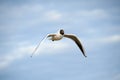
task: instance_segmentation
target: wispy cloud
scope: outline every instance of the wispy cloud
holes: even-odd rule
[[[22,19],[25,15],[26,17],[32,14],[39,13],[43,10],[43,6],[39,4],[29,4],[23,5],[25,4],[21,5],[15,5],[13,6],[1,5],[2,8],[0,8],[1,13],[2,11],[1,17],[6,17],[9,18],[9,17],[14,18],[21,18],[22,16]],[[5,16],[3,16],[3,15],[4,15]]]
[[[14,49],[10,52],[6,54],[1,56],[0,59],[0,69],[3,69],[7,67],[14,61],[18,59],[20,59],[24,57],[26,55],[31,53],[32,51],[32,47],[28,46],[23,47],[22,45],[21,47]]]
[[[24,58],[25,56],[29,56],[29,58],[37,45],[33,45],[29,44],[30,45],[27,44],[26,46],[26,43],[22,43],[18,45],[21,45],[17,48],[12,50],[12,51],[5,55],[0,56],[0,70],[5,68],[9,66],[12,62],[16,61],[16,60]],[[53,42],[55,43],[51,42],[47,42],[42,44],[41,44],[38,49],[35,53],[34,56],[37,56],[42,54],[43,56],[43,54],[48,55],[59,53],[63,51],[66,51],[64,50],[70,46],[66,43],[62,42]],[[50,54],[47,54],[48,53]]]
[[[101,42],[106,43],[115,43],[120,42],[120,35],[111,35],[113,36],[108,36],[101,39]]]
[[[89,51],[97,49],[99,47],[104,46],[108,46],[112,44],[119,44],[120,42],[120,35],[116,34],[118,35],[112,35],[104,36],[94,37],[82,39],[84,40],[84,43],[85,49]]]
[[[52,10],[45,13],[45,15],[46,19],[51,21],[52,20],[53,21],[60,20],[62,16],[62,14],[54,10]]]
[[[82,17],[86,17],[95,18],[99,18],[100,19],[108,17],[109,15],[107,12],[107,11],[100,9],[95,9],[91,10],[82,10],[78,12],[78,15]]]

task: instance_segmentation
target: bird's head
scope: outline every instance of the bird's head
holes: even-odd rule
[[[62,29],[60,29],[60,34],[63,35],[64,35],[64,30]]]

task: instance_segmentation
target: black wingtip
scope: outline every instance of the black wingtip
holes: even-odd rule
[[[84,57],[88,57],[84,54],[86,53],[82,50],[82,55],[83,53]]]
[[[83,52],[84,57],[86,58],[87,56],[86,57],[85,52]]]

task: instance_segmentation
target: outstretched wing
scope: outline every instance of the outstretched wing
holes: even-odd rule
[[[31,53],[31,58],[35,52],[36,52],[38,48],[45,40],[48,36],[49,35],[45,36],[42,40],[42,41],[39,42],[39,43],[35,48],[32,54]]]
[[[51,37],[56,36],[56,34],[48,34],[47,37]]]
[[[51,37],[56,35],[54,34],[49,34],[43,38],[42,41],[39,42],[39,43],[35,48],[32,54],[31,53],[31,58],[35,52],[36,52],[40,45],[44,42],[46,38]]]
[[[74,35],[70,34],[65,34],[64,37],[72,39],[77,45],[82,52],[85,57],[87,57],[85,54],[84,48],[83,47],[81,43],[78,38]]]

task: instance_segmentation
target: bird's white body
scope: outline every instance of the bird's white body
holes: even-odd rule
[[[50,40],[54,41],[61,40],[63,37],[64,36],[58,33],[56,34],[55,34],[52,36],[51,36]]]

